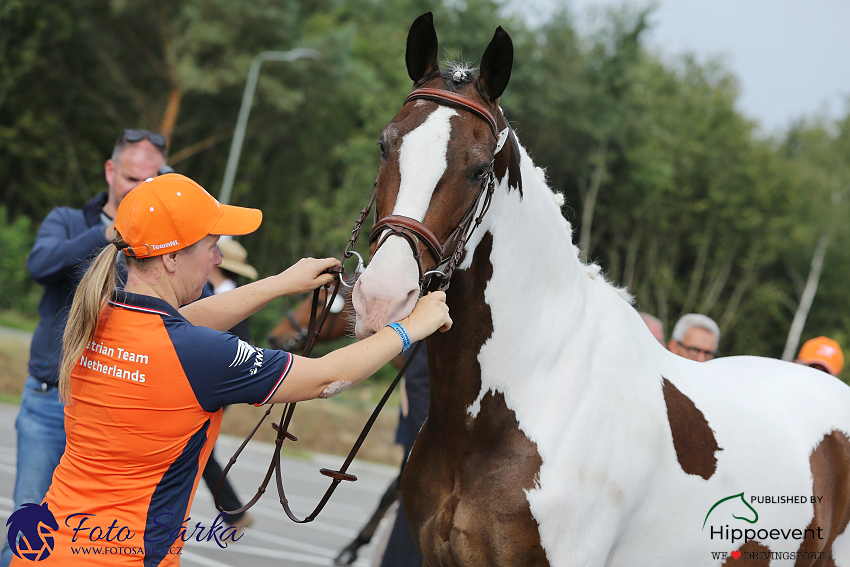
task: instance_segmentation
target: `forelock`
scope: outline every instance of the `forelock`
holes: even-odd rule
[[[447,86],[452,90],[456,90],[466,85],[473,83],[477,78],[477,68],[473,67],[468,62],[456,61],[449,61],[444,64],[444,69],[441,71],[441,75],[445,81]]]

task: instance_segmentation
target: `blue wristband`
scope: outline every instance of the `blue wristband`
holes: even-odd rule
[[[410,337],[405,328],[398,322],[390,324],[386,326],[394,329],[401,339],[403,343],[403,347],[401,353],[403,353],[411,346],[411,342]]]

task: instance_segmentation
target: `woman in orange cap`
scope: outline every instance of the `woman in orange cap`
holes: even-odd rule
[[[221,261],[216,244],[220,235],[244,235],[257,229],[263,216],[259,210],[221,205],[198,184],[181,175],[169,174],[146,180],[123,200],[116,216],[114,245],[98,255],[77,290],[66,327],[59,388],[66,401],[67,446],[43,505],[32,510],[53,515],[56,533],[40,532],[54,544],[35,549],[34,542],[19,541],[12,564],[21,566],[50,555],[53,565],[178,565],[183,543],[193,533],[186,520],[200,476],[219,431],[222,406],[234,403],[285,403],[332,396],[369,376],[413,342],[452,325],[442,292],[423,296],[410,316],[368,338],[315,360],[255,347],[223,332],[279,296],[309,292],[333,279],[323,271],[339,263],[334,259],[303,259],[280,274],[195,303],[212,267]],[[124,290],[115,290],[114,263],[119,249],[127,256],[128,278]],[[53,523],[43,517],[38,521],[52,528]]]

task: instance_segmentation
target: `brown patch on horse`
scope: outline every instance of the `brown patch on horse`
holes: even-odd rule
[[[769,567],[771,560],[771,552],[769,548],[758,542],[750,540],[736,550],[733,555],[730,555],[721,567]]]
[[[681,468],[688,474],[699,476],[707,480],[713,475],[716,470],[717,459],[715,453],[722,450],[718,445],[713,432],[703,414],[695,405],[691,399],[686,396],[663,376],[663,392],[676,455]]]
[[[489,258],[493,235],[487,232],[477,246],[470,269],[456,270],[447,299],[455,323],[449,332],[433,334],[428,340],[431,398],[428,418],[417,439],[403,475],[402,486],[406,512],[414,538],[425,559],[425,565],[436,566],[480,565],[522,567],[549,565],[525,492],[535,488],[542,460],[535,444],[521,431],[514,412],[507,407],[502,392],[489,392],[483,396],[478,414],[474,419],[465,410],[477,398],[481,388],[481,369],[476,356],[493,331],[490,309],[484,299],[484,291],[493,271]]]
[[[832,553],[832,546],[835,539],[845,531],[850,520],[850,439],[841,431],[834,430],[824,436],[810,456],[810,464],[813,477],[813,495],[823,497],[821,501],[814,503],[814,516],[807,528],[822,535],[823,539],[809,538],[802,541],[797,552],[824,552],[824,557],[816,562],[810,559],[798,559],[794,567],[834,567],[835,563]]]

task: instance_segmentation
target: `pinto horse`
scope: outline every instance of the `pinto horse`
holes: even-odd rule
[[[415,90],[382,133],[375,203],[380,229],[372,231],[371,262],[353,289],[357,336],[368,336],[409,314],[430,274],[447,262],[444,248],[463,244],[446,297],[454,323],[452,330],[428,337],[431,395],[429,415],[415,443],[402,483],[405,511],[426,566],[660,566],[781,565],[850,567],[850,388],[825,373],[780,361],[743,356],[698,363],[670,354],[652,337],[625,293],[604,280],[597,266],[582,263],[553,193],[509,127],[498,103],[512,72],[513,48],[508,34],[499,27],[484,53],[478,73],[458,65],[441,71],[432,16],[426,13],[415,21],[407,38],[406,65]],[[481,224],[460,239],[455,232],[471,207]],[[739,512],[723,500],[741,495],[757,514]],[[496,183],[490,202],[480,197],[491,171]],[[497,153],[497,137],[507,129],[510,136]],[[434,96],[418,98],[424,88]]]

